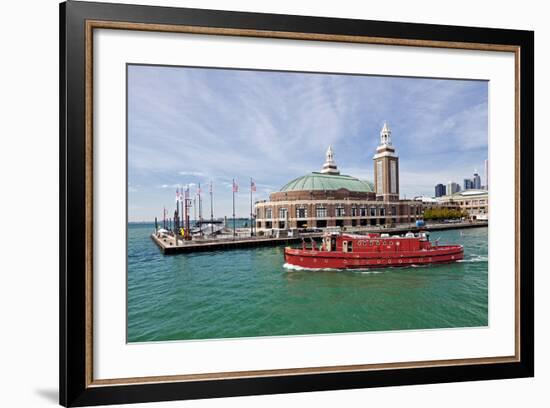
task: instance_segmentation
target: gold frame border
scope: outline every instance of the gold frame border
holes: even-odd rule
[[[520,158],[520,46],[510,45],[401,39],[379,37],[321,34],[224,28],[123,22],[115,21],[87,20],[85,27],[85,109],[85,185],[85,218],[85,259],[86,311],[85,326],[86,334],[85,357],[85,388],[104,386],[213,380],[327,373],[350,372],[428,367],[455,366],[478,364],[513,363],[521,361],[520,350]],[[509,356],[404,362],[313,367],[227,372],[106,379],[93,379],[93,372],[93,33],[93,29],[112,29],[212,35],[286,39],[421,47],[458,49],[503,52],[513,52],[515,59],[515,248],[515,355]]]

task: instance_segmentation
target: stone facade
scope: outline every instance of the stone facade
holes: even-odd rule
[[[488,220],[489,212],[489,205],[488,190],[468,190],[465,191],[441,197],[438,200],[438,204],[444,207],[461,209],[467,212],[471,220]]]
[[[418,219],[422,219],[422,203],[411,201],[384,202],[371,200],[336,199],[328,196],[322,199],[264,201],[256,203],[256,226],[259,230],[264,229],[320,228],[331,227],[351,227],[385,225],[390,225],[404,223],[413,223]]]

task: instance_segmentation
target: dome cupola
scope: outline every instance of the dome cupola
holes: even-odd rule
[[[334,160],[334,153],[332,147],[333,146],[329,146],[326,153],[326,160],[322,168],[321,172],[322,174],[326,174],[339,175],[340,173]]]

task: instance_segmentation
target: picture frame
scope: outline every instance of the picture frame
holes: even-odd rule
[[[60,405],[80,406],[314,391],[526,377],[534,376],[534,39],[534,32],[528,31],[373,21],[176,8],[70,1],[60,4],[60,332]],[[220,38],[237,37],[320,42],[334,44],[370,44],[388,47],[408,47],[412,50],[428,49],[470,50],[513,53],[515,63],[515,143],[514,175],[515,241],[514,268],[515,350],[514,355],[434,360],[342,365],[258,370],[98,379],[94,375],[94,352],[98,351],[94,339],[94,248],[94,166],[98,166],[94,152],[94,83],[93,79],[94,31],[101,29],[141,32],[206,35]]]

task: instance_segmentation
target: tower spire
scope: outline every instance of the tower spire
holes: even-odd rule
[[[373,158],[374,162],[375,188],[377,197],[385,201],[395,201],[399,200],[399,159],[391,140],[391,130],[385,120],[383,126],[380,132],[380,143]]]
[[[388,125],[386,120],[385,120],[382,128],[380,132],[380,144],[383,145],[392,145],[391,136],[391,130]]]
[[[334,152],[331,145],[330,145],[327,150],[326,155],[326,160],[322,168],[321,173],[326,174],[330,174],[339,175],[340,173],[334,160]]]

